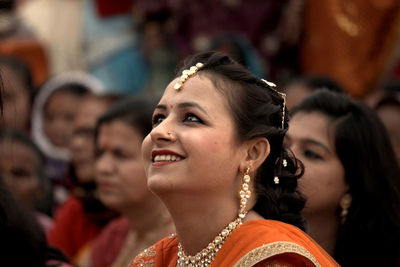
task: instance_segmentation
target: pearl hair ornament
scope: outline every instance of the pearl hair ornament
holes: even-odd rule
[[[191,77],[197,73],[199,69],[201,69],[204,65],[203,63],[199,62],[192,66],[188,69],[183,70],[178,82],[174,85],[174,88],[177,92],[181,90],[184,83]]]

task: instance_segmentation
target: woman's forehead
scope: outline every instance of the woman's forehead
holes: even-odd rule
[[[178,100],[203,100],[216,97],[217,94],[220,94],[219,90],[216,89],[214,84],[207,76],[201,75],[196,75],[196,76],[189,78],[183,85],[179,91],[175,90],[174,87],[175,83],[180,79],[178,78],[174,79],[167,87],[162,98],[161,98],[160,102],[177,99]],[[221,100],[224,98],[226,97],[222,97]]]

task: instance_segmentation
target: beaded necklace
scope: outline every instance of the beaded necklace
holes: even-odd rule
[[[215,256],[222,246],[227,237],[240,225],[242,224],[242,218],[238,218],[230,223],[215,237],[213,241],[209,243],[206,247],[195,255],[194,256],[186,255],[180,242],[178,245],[178,254],[177,267],[205,267],[209,266],[212,262]]]

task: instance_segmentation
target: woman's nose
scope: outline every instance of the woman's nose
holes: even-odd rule
[[[97,159],[95,164],[97,176],[101,176],[102,177],[111,175],[115,171],[115,167],[109,155],[104,154],[100,156]]]
[[[164,120],[164,121],[154,128],[153,129],[150,133],[151,138],[154,143],[159,143],[172,142],[176,141],[176,134],[173,128],[172,123],[168,123],[168,121]]]

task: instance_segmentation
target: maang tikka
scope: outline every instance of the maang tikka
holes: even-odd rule
[[[180,91],[184,83],[192,76],[198,72],[198,70],[204,66],[204,64],[200,62],[199,62],[192,66],[188,69],[183,70],[178,82],[174,85],[174,89],[177,91]]]

